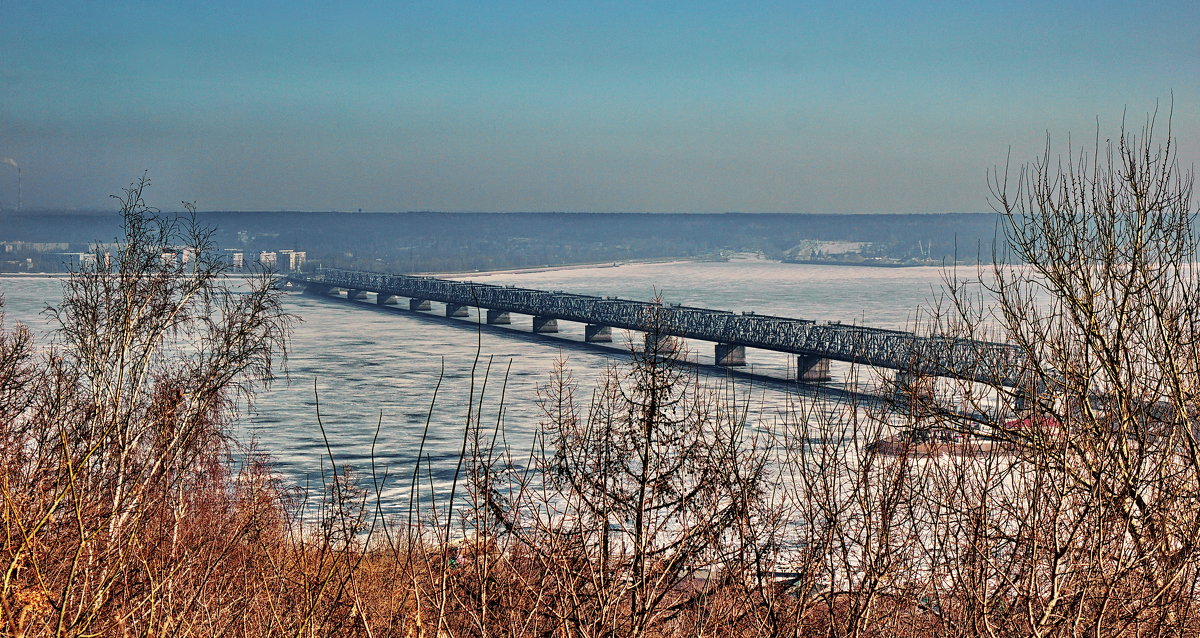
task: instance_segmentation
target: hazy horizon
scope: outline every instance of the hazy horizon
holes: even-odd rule
[[[1070,133],[1079,148],[1115,135],[1124,116],[1135,131],[1157,104],[1163,121],[1174,99],[1174,131],[1185,167],[1200,159],[1200,45],[1194,35],[1200,8],[1195,2],[948,5],[910,2],[852,6],[829,3],[478,3],[368,3],[334,7],[278,2],[139,3],[68,1],[53,3],[0,3],[0,208],[10,212],[20,197],[24,209],[112,210],[110,195],[147,170],[153,181],[148,203],[173,211],[183,199],[206,211],[667,212],[914,213],[989,212],[986,172],[1010,157],[1016,166],[1043,153],[1047,137],[1061,151]]]
[[[788,211],[761,211],[757,212],[737,211],[579,211],[557,210],[531,211],[515,210],[507,211],[465,210],[454,211],[444,210],[328,210],[312,209],[214,210],[196,209],[196,214],[273,214],[292,213],[303,214],[394,215],[704,215],[708,216],[725,215],[751,215],[874,216],[935,215],[995,215],[996,211],[984,210],[973,211],[901,212],[869,212],[847,211],[837,212],[815,211],[806,212]],[[33,208],[26,206],[19,212],[22,216],[43,214],[48,215],[112,215],[120,210],[115,204],[107,208]],[[154,201],[148,203],[162,213],[187,213],[182,206],[156,206]],[[16,215],[18,211],[3,209],[0,213]]]

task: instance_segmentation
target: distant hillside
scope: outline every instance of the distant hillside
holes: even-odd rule
[[[506,268],[554,264],[715,255],[721,251],[757,251],[773,258],[825,256],[818,251],[799,252],[816,242],[851,242],[861,246],[859,256],[905,260],[940,260],[954,257],[967,261],[989,256],[998,217],[990,213],[833,215],[820,214],[453,213],[201,212],[197,220],[216,229],[219,245],[249,251],[292,249],[308,251],[310,263],[405,272]],[[80,251],[89,243],[110,241],[120,233],[116,213],[41,212],[15,214],[7,211],[0,216],[0,242],[65,242]]]

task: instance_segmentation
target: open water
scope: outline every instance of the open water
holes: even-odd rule
[[[560,341],[529,334],[531,318],[514,315],[512,327],[478,329],[477,319],[420,318],[405,310],[375,308],[373,304],[321,298],[296,293],[287,295],[287,309],[301,318],[291,339],[287,374],[243,410],[236,436],[272,457],[277,472],[288,482],[317,487],[328,461],[318,416],[337,464],[355,466],[363,476],[388,477],[383,495],[386,507],[401,504],[428,419],[430,432],[423,448],[430,461],[426,480],[442,486],[455,474],[472,396],[485,424],[501,424],[505,441],[518,452],[527,449],[541,414],[536,396],[556,358],[566,356],[584,398],[604,367],[627,359],[628,340],[640,338],[614,330],[614,344],[606,351],[582,344],[582,326],[560,321]],[[941,268],[888,268],[800,265],[748,260],[724,262],[680,262],[452,276],[482,282],[644,300],[659,294],[669,303],[894,328],[910,328],[920,308],[930,308],[942,290]],[[21,320],[43,334],[50,328],[40,311],[61,297],[61,283],[53,278],[0,277],[0,289],[9,323]],[[790,384],[735,378],[739,394],[754,405],[753,420],[767,426],[787,408],[790,393],[807,391]],[[754,373],[785,380],[791,374],[790,356],[748,349],[748,366]],[[697,363],[712,363],[712,344],[697,342],[688,345]],[[846,368],[835,365],[833,387],[841,387]],[[724,382],[720,371],[704,371],[713,383]]]

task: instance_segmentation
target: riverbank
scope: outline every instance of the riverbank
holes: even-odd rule
[[[855,261],[843,260],[812,260],[790,259],[779,259],[779,263],[791,265],[843,266],[885,268],[937,267],[945,265],[945,262],[931,260],[919,261],[908,261],[904,262],[879,259],[868,259]],[[974,265],[974,263],[968,263],[963,265]]]

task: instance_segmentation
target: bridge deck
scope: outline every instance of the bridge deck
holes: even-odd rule
[[[653,322],[661,334],[843,361],[917,373],[1015,385],[1019,377],[1020,351],[1008,344],[935,336],[924,337],[908,332],[851,325],[656,303],[416,276],[333,269],[325,269],[315,276],[288,276],[289,281],[336,287],[634,330],[645,330]]]

